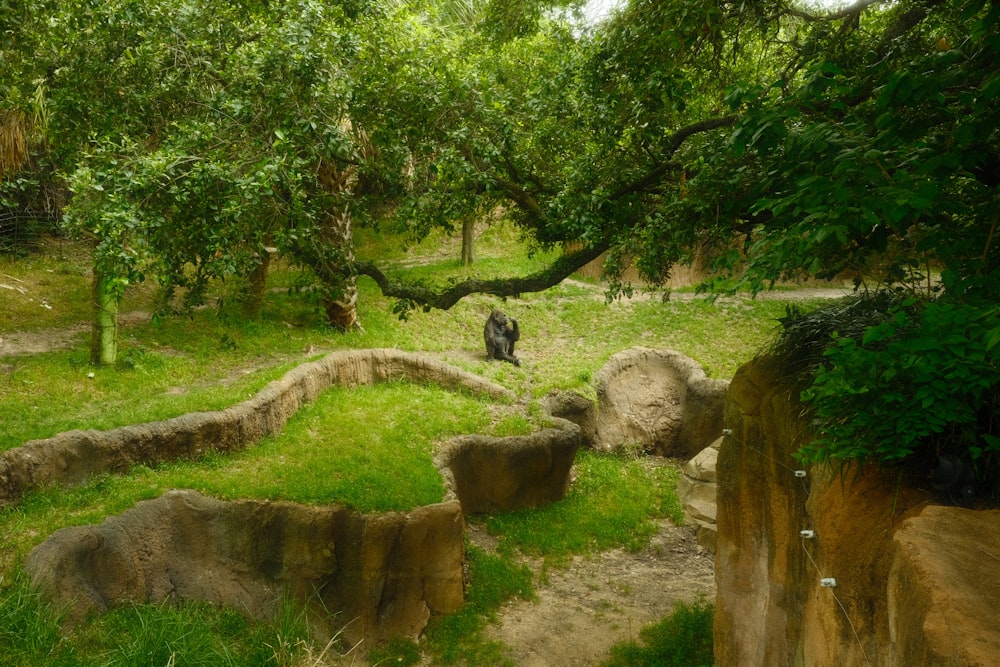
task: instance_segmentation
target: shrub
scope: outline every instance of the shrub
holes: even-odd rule
[[[813,414],[816,436],[795,455],[804,463],[859,461],[880,464],[907,463],[925,479],[942,460],[973,470],[977,485],[996,490],[1000,449],[1000,309],[995,305],[953,301],[944,297],[935,300],[866,295],[807,315],[789,318],[778,349],[784,352],[788,370],[804,375],[808,385],[800,397]],[[938,479],[938,489],[958,501],[951,481]]]
[[[639,632],[644,644],[631,642],[616,645],[612,648],[610,657],[601,667],[694,667],[714,664],[712,631],[714,607],[702,599],[691,604],[678,602],[670,616],[653,625],[644,628]]]

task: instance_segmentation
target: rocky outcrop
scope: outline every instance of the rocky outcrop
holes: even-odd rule
[[[728,382],[708,378],[697,363],[679,352],[636,347],[614,355],[595,375],[597,398],[592,446],[601,451],[615,451],[624,447],[637,446],[648,453],[689,459],[717,438],[723,428],[723,405]]]
[[[554,417],[564,419],[577,425],[579,429],[581,444],[589,447],[593,443],[595,431],[595,405],[593,401],[573,391],[554,390],[540,400],[540,405],[544,413]]]
[[[893,535],[892,557],[887,584],[888,622],[891,643],[900,649],[898,665],[956,664],[985,667],[1000,664],[1000,618],[997,613],[1000,591],[1000,511],[981,512],[960,508],[931,505],[924,508],[915,516],[904,521]]]
[[[686,524],[695,527],[698,543],[708,551],[715,552],[717,540],[716,520],[717,512],[717,462],[718,450],[722,441],[720,437],[690,460],[683,466],[677,485],[677,494],[684,510]]]
[[[416,637],[432,615],[455,612],[463,603],[463,516],[458,503],[453,501],[400,513],[363,514],[337,507],[310,507],[287,502],[245,501],[223,502],[191,491],[173,491],[96,525],[60,529],[28,555],[24,567],[35,583],[53,599],[70,607],[76,617],[126,602],[157,602],[192,598],[230,606],[261,620],[280,614],[285,597],[295,599],[315,612],[313,620],[331,636],[341,629],[348,640],[373,642],[390,637]]]
[[[45,485],[80,485],[97,475],[110,472],[123,472],[138,464],[150,465],[180,458],[197,458],[210,451],[231,451],[246,447],[281,431],[291,416],[330,386],[354,386],[399,379],[465,389],[502,400],[514,400],[512,392],[481,377],[423,356],[389,349],[337,351],[313,362],[302,364],[267,386],[252,399],[222,411],[194,413],[158,422],[132,425],[105,431],[69,431],[44,440],[34,440],[0,455],[0,506],[16,502],[27,491]]]
[[[436,461],[450,491],[444,502],[405,513],[362,514],[339,506],[312,507],[289,502],[221,501],[190,491],[172,491],[100,524],[61,529],[31,552],[24,565],[34,584],[78,618],[123,603],[194,599],[233,607],[256,619],[271,618],[289,597],[312,609],[314,626],[369,644],[393,637],[417,637],[432,615],[455,612],[463,602],[464,514],[538,507],[564,497],[580,439],[578,425],[554,417],[554,427],[528,435],[502,438],[472,435],[455,438],[440,448]],[[73,432],[15,450],[2,460],[8,499],[41,482],[78,483],[98,473],[215,450],[239,449],[281,430],[296,410],[331,385],[357,385],[398,378],[462,387],[501,399],[514,398],[509,391],[475,376],[423,358],[387,349],[336,353],[297,368],[247,402],[223,412],[188,415],[176,419],[100,432]]]
[[[766,357],[740,368],[730,385],[726,405],[726,434],[718,454],[715,640],[716,662],[721,667],[751,665],[830,665],[1000,665],[1000,622],[994,610],[1000,597],[1000,580],[996,576],[1000,555],[1000,512],[935,506],[926,495],[874,470],[813,468],[802,470],[792,455],[810,436],[808,423],[803,423],[801,409],[787,387],[778,382],[780,370]]]
[[[546,429],[526,436],[511,436],[500,438],[478,435],[471,435],[454,438],[439,451],[435,461],[445,478],[446,485],[458,498],[465,514],[487,513],[539,507],[562,499],[569,485],[570,471],[580,444],[579,427],[565,420],[556,419],[557,428]]]

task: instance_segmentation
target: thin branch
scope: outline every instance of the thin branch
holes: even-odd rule
[[[886,0],[859,0],[853,4],[831,12],[819,14],[789,7],[787,10],[787,14],[804,20],[808,22],[823,21],[834,21],[844,18],[860,12],[872,6],[886,2]]]
[[[687,139],[696,134],[733,125],[737,119],[736,114],[727,116],[703,120],[681,128],[674,132],[667,143],[666,153],[671,156],[675,153]],[[617,199],[642,191],[659,181],[665,173],[672,169],[677,169],[682,166],[678,163],[667,159],[658,164],[650,171],[638,179],[621,187],[611,195],[611,199]]]

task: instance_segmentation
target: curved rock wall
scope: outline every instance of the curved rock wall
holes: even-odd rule
[[[463,603],[464,520],[457,501],[418,508],[409,513],[366,515],[336,507],[310,507],[292,503],[257,501],[224,502],[190,491],[173,491],[96,525],[61,529],[29,553],[24,566],[36,585],[55,601],[72,609],[75,618],[125,602],[160,602],[181,599],[195,599],[230,606],[258,619],[271,619],[281,612],[285,597],[301,600],[315,610],[314,619],[331,636],[342,629],[348,640],[373,642],[396,636],[417,637],[431,615],[455,612]]]
[[[779,371],[769,359],[759,359],[741,368],[731,382],[726,403],[726,426],[730,429],[719,450],[717,465],[717,522],[715,638],[716,663],[722,667],[806,665],[812,666],[871,665],[1000,665],[1000,622],[995,611],[1000,595],[1000,512],[935,506],[920,492],[899,487],[876,470],[845,469],[839,474],[818,467],[801,472],[792,454],[810,435],[799,405],[777,380]]]
[[[579,426],[566,420],[556,419],[557,428],[546,429],[526,436],[512,436],[500,438],[477,435],[471,435],[455,438],[443,447],[436,458],[437,465],[445,477],[446,485],[457,495],[465,514],[488,513],[539,507],[562,499],[569,485],[570,471],[580,444]]]
[[[512,392],[481,377],[419,355],[387,349],[337,351],[316,361],[303,364],[290,371],[282,379],[270,383],[252,399],[222,411],[193,413],[164,421],[126,426],[106,431],[69,431],[44,440],[36,440],[0,454],[0,506],[15,502],[30,490],[45,485],[82,484],[94,476],[109,472],[122,472],[137,464],[151,464],[181,458],[195,458],[209,451],[229,451],[243,448],[281,431],[291,416],[330,386],[354,386],[398,379],[434,383],[451,388],[461,388],[503,400],[514,400]]]
[[[275,614],[286,595],[314,605],[318,622],[330,621],[329,634],[342,629],[351,641],[418,635],[432,614],[453,612],[462,604],[463,515],[538,507],[564,497],[581,437],[581,425],[555,416],[555,428],[517,437],[461,436],[443,445],[436,459],[453,499],[404,514],[365,515],[339,508],[253,501],[223,502],[189,491],[173,491],[95,526],[61,529],[31,552],[25,566],[35,583],[80,615],[123,602],[156,602],[178,598],[197,599],[232,606],[260,619]],[[195,457],[209,450],[234,450],[280,431],[298,409],[331,385],[351,386],[398,378],[464,388],[508,401],[512,393],[477,376],[419,356],[391,350],[362,350],[335,353],[298,367],[248,401],[230,409],[106,431],[76,431],[29,444],[0,456],[0,502],[11,502],[29,489],[44,483],[77,484],[97,474],[180,457]],[[595,441],[616,446],[638,441],[658,453],[673,455],[699,451],[720,433],[725,382],[707,379],[698,364],[676,352],[636,348],[614,357],[598,374],[598,410],[583,409],[589,401],[556,401],[596,434]]]
[[[636,347],[613,355],[594,376],[598,399],[594,420],[593,447],[598,450],[613,451],[629,445],[637,445],[651,453],[688,459],[712,443],[720,435],[723,425],[723,407],[728,381],[708,378],[698,363],[677,351]]]
[[[455,612],[463,603],[464,514],[536,507],[562,498],[568,486],[570,470],[580,443],[579,426],[556,417],[556,427],[526,436],[497,438],[473,435],[456,438],[442,446],[436,461],[451,492],[445,502],[400,513],[363,514],[334,506],[313,507],[287,502],[250,501],[224,502],[190,491],[173,491],[96,525],[60,529],[30,553],[24,566],[35,585],[78,617],[122,603],[195,599],[234,607],[255,618],[266,619],[279,612],[286,597],[313,608],[313,622],[332,636],[339,631],[351,641],[375,643],[395,636],[417,637],[432,615]],[[333,384],[352,386],[399,378],[473,390],[500,399],[513,399],[512,393],[477,376],[428,359],[391,350],[339,352],[297,368],[247,402],[219,413],[203,413],[107,431],[71,432],[6,453],[0,467],[7,501],[37,484],[84,482],[90,475],[123,469],[131,465],[244,447],[281,430],[299,407]]]

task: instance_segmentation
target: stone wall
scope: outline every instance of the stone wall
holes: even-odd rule
[[[341,632],[352,644],[364,640],[366,647],[389,637],[416,637],[432,615],[456,612],[463,604],[464,519],[457,501],[417,508],[408,513],[391,512],[367,515],[335,506],[311,507],[294,503],[243,500],[226,502],[184,489],[142,502],[121,515],[110,517],[100,525],[62,528],[30,552],[24,566],[34,582],[52,600],[69,608],[74,619],[124,603],[200,600],[232,607],[260,620],[272,620],[281,613],[284,600],[297,600],[312,610],[311,621],[329,637]]]
[[[1000,665],[1000,619],[995,611],[1000,595],[1000,511],[976,511],[936,505],[922,492],[896,485],[896,477],[873,469],[801,469],[791,454],[809,438],[809,427],[790,389],[778,382],[779,372],[771,359],[759,359],[741,368],[731,382],[726,400],[726,434],[718,455],[715,642],[716,662],[720,667],[807,665],[811,667],[851,665]]]
[[[99,474],[123,472],[138,464],[150,465],[181,458],[197,458],[210,451],[230,451],[241,449],[279,432],[300,408],[331,386],[357,386],[397,379],[432,383],[449,388],[461,388],[502,400],[515,400],[512,392],[479,376],[421,355],[388,349],[340,350],[317,360],[299,365],[279,380],[272,382],[250,400],[221,411],[192,413],[163,421],[125,426],[105,431],[68,431],[46,439],[32,441],[0,454],[0,507],[17,502],[24,493],[41,486],[83,484]]]

